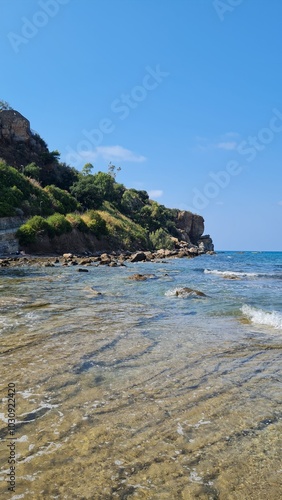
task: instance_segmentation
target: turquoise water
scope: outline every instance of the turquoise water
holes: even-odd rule
[[[0,451],[1,476],[0,492],[14,499],[68,498],[89,499],[133,498],[148,499],[281,499],[281,417],[282,253],[220,252],[213,256],[204,255],[194,259],[170,259],[159,262],[131,264],[116,268],[88,266],[88,273],[78,273],[76,267],[63,267],[59,264],[52,268],[30,267],[0,269],[0,302],[1,384],[0,434],[3,439]],[[7,386],[15,382],[17,403],[16,450],[16,493],[7,493]],[[182,296],[175,295],[183,286],[205,292],[205,297],[187,294]],[[128,279],[134,273],[154,275],[145,281],[138,282]]]

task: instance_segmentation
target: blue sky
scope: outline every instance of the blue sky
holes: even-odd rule
[[[1,68],[0,96],[30,120],[31,127],[43,137],[51,150],[59,149],[62,160],[80,169],[89,160],[97,170],[106,170],[109,161],[122,168],[117,180],[127,186],[149,191],[151,197],[167,206],[191,210],[204,216],[206,232],[211,234],[217,250],[282,250],[281,218],[282,214],[281,170],[282,156],[282,36],[281,32],[282,4],[280,0],[263,1],[255,0],[0,0]]]

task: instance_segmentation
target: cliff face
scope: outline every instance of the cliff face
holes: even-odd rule
[[[30,124],[28,120],[22,116],[19,112],[12,110],[4,110],[0,112],[0,141],[5,140],[9,142],[14,142],[29,141],[31,137]]]
[[[2,110],[0,113],[0,157],[8,163],[6,164],[19,168],[33,162],[35,162],[39,167],[44,165],[43,153],[48,153],[48,149],[44,142],[36,135],[31,132],[30,127],[30,122],[18,112],[14,110]]]
[[[212,240],[208,234],[203,236],[204,230],[204,219],[202,216],[186,211],[178,211],[176,218],[176,225],[179,235],[180,240],[187,243],[188,246],[197,246],[200,250],[205,251],[214,251],[214,246]]]

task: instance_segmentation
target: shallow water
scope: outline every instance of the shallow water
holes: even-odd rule
[[[159,263],[141,263],[122,268],[88,267],[89,273],[77,273],[74,267],[0,269],[0,313],[1,387],[0,430],[1,498],[26,499],[164,499],[277,500],[281,498],[281,364],[282,326],[280,322],[282,281],[282,254],[242,254],[226,252],[191,260],[177,259]],[[6,492],[9,455],[7,425],[7,383],[16,384],[16,492]],[[189,296],[175,297],[175,291],[184,286],[203,291],[208,297]],[[128,280],[135,272],[155,274],[155,279],[139,282]],[[103,292],[98,297],[93,290]]]

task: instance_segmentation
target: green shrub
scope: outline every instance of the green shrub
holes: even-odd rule
[[[70,223],[72,227],[73,228],[77,229],[82,232],[86,232],[88,231],[88,227],[84,220],[79,215],[75,214],[67,214],[66,218]]]
[[[15,209],[12,205],[5,201],[0,201],[0,217],[7,217],[14,216],[15,214]]]
[[[40,173],[41,169],[33,162],[25,166],[24,171],[24,175],[28,177],[32,178],[38,181],[40,177]]]
[[[149,239],[153,249],[154,249],[158,250],[163,248],[166,249],[170,249],[170,250],[174,248],[174,246],[169,234],[163,229],[161,228],[157,230],[156,231],[149,234]]]
[[[66,233],[71,232],[72,228],[71,224],[70,223],[64,216],[64,215],[57,213],[54,214],[47,218],[47,220],[49,227],[49,235],[52,236],[53,234],[58,235],[60,235]]]
[[[87,224],[89,231],[95,235],[95,236],[99,237],[108,233],[106,221],[101,217],[99,213],[98,213],[93,210],[87,212],[87,218],[90,219],[88,223]]]
[[[25,246],[35,242],[36,240],[36,233],[35,229],[31,227],[27,222],[26,224],[22,225],[17,231],[16,236],[19,240],[19,244],[23,246]]]
[[[49,229],[49,225],[46,219],[41,216],[37,215],[33,217],[26,223],[33,229],[34,229],[37,234],[40,233],[48,233]]]
[[[48,195],[51,200],[53,207],[56,210],[54,211],[64,214],[80,209],[80,205],[70,193],[53,185],[45,186],[44,190]]]

